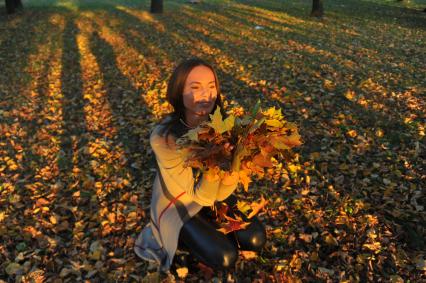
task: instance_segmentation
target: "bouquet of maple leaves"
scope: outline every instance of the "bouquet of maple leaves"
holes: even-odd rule
[[[272,107],[262,111],[259,100],[251,111],[240,116],[229,115],[225,119],[221,113],[221,109],[217,107],[214,114],[210,114],[210,121],[205,121],[195,128],[190,130],[176,141],[179,148],[184,157],[186,166],[200,169],[208,180],[216,180],[232,170],[239,174],[239,181],[243,186],[244,190],[248,192],[249,184],[254,176],[260,179],[268,176],[265,171],[277,164],[280,157],[284,157],[292,148],[301,144],[300,136],[295,124],[286,121],[280,109]],[[225,233],[244,228],[249,225],[238,216],[234,218],[227,216],[228,207],[223,204],[216,212],[217,217],[223,228],[219,230]],[[259,203],[250,204],[238,201],[236,208],[250,219],[267,203],[263,196]]]

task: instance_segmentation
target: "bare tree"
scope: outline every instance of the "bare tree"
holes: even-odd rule
[[[151,0],[151,7],[150,12],[153,13],[162,13],[163,11],[163,0]]]
[[[15,9],[19,9],[23,8],[23,6],[21,0],[5,0],[7,14],[11,14],[15,12]]]
[[[323,0],[313,0],[312,10],[311,12],[311,16],[320,17],[322,17],[324,13],[323,4]]]

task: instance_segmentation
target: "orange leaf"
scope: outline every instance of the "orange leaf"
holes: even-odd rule
[[[292,134],[288,136],[286,135],[272,136],[270,141],[273,146],[278,149],[289,149],[293,147],[301,145],[300,136],[297,132],[293,132]]]
[[[249,176],[247,171],[245,170],[240,170],[239,173],[240,181],[243,185],[244,187],[244,189],[247,193],[249,184],[251,182],[251,178]]]
[[[269,154],[270,155],[274,155],[272,154],[275,148],[271,145],[268,143],[264,144],[266,145],[260,146],[261,153],[265,156]]]
[[[241,253],[239,254],[241,254],[243,258],[247,260],[254,259],[257,257],[257,253],[253,251],[249,251],[243,250],[239,252]]]
[[[217,230],[225,234],[227,234],[233,231],[244,229],[251,223],[249,222],[245,222],[239,217],[238,216],[234,219],[230,217],[226,216],[224,217],[229,221],[221,226],[223,227]]]
[[[256,215],[260,210],[264,208],[264,207],[268,202],[262,195],[260,202],[256,203],[253,203],[250,205],[252,209],[252,212],[248,215],[248,219],[249,219]]]
[[[258,165],[262,167],[273,167],[273,165],[271,161],[270,160],[270,156],[265,156],[260,153],[253,157],[253,162]]]
[[[188,268],[186,267],[180,267],[182,268],[178,268],[177,267],[176,272],[179,278],[183,279],[187,277],[188,273]]]

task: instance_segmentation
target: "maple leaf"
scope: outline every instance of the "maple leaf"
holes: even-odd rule
[[[262,155],[266,156],[267,155],[273,155],[273,153],[275,149],[273,146],[268,143],[265,144],[261,145],[260,144],[260,148]]]
[[[188,273],[188,268],[186,267],[179,267],[181,268],[177,268],[176,271],[177,274],[179,278],[183,279],[187,277]]]
[[[274,108],[276,107],[269,107],[265,112],[264,110],[263,115],[267,116],[269,118],[276,120],[283,120],[283,116],[280,108],[276,109]]]
[[[283,122],[280,121],[275,119],[266,119],[265,122],[265,124],[272,127],[281,128],[284,126]]]
[[[248,260],[257,258],[257,253],[255,251],[241,250],[240,253],[245,260]]]
[[[226,220],[228,220],[229,221],[222,224],[222,228],[217,229],[217,231],[219,231],[225,234],[227,234],[231,232],[239,230],[244,229],[249,225],[250,225],[250,222],[244,222],[241,217],[236,216],[236,218],[235,219],[227,216],[225,216]]]
[[[251,178],[249,177],[249,173],[248,171],[243,169],[239,171],[239,175],[240,181],[243,185],[245,191],[247,192],[248,190],[249,183],[251,182]]]
[[[271,136],[270,141],[273,146],[278,149],[289,149],[293,147],[301,145],[300,135],[296,132],[295,132],[288,136],[286,135],[279,135]]]
[[[273,165],[271,161],[271,157],[269,156],[265,156],[261,154],[263,153],[259,153],[253,157],[253,162],[258,165],[264,167],[272,167]]]
[[[237,201],[237,206],[238,210],[245,214],[248,212],[251,208],[248,202],[242,201]]]
[[[224,120],[222,120],[222,115],[219,107],[217,107],[213,115],[210,114],[211,121],[209,124],[217,133],[221,134],[232,129],[234,127],[235,117],[236,116],[231,115]]]
[[[251,213],[246,217],[249,219],[250,219],[254,216],[262,209],[263,209],[268,202],[263,196],[261,196],[261,200],[258,202],[257,202],[250,204],[251,209],[252,209]]]

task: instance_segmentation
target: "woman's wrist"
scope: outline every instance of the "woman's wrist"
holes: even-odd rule
[[[238,172],[234,171],[230,171],[232,172],[225,172],[223,177],[221,181],[222,183],[222,184],[227,186],[236,184],[239,180],[239,176]]]

